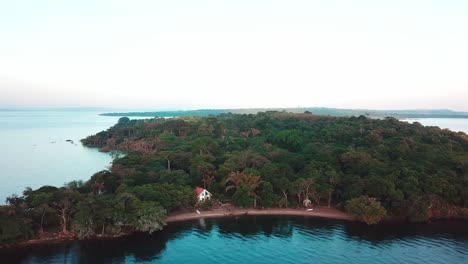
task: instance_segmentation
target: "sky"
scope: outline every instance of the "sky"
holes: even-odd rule
[[[447,109],[468,111],[468,0],[395,0],[389,1],[289,0],[285,1],[269,0],[133,0],[82,0],[78,1],[52,0],[0,0],[0,108],[43,107],[102,107],[160,110],[213,108],[292,107],[323,107],[381,109]]]

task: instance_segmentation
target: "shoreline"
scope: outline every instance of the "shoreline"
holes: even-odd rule
[[[344,212],[334,208],[324,208],[320,207],[315,209],[312,211],[308,211],[305,209],[281,208],[262,209],[226,207],[221,206],[221,208],[217,208],[205,211],[199,211],[200,215],[196,211],[190,212],[174,213],[168,216],[165,223],[179,222],[184,221],[195,220],[203,218],[222,218],[237,217],[249,215],[254,216],[295,216],[314,217],[348,221],[356,221],[352,216]]]
[[[172,212],[166,219],[166,224],[197,220],[202,219],[231,218],[238,218],[244,216],[285,216],[311,218],[318,218],[352,222],[360,222],[349,214],[336,208],[318,207],[309,212],[304,208],[274,208],[266,209],[238,208],[229,204],[225,204],[209,210],[202,211],[198,211],[194,209],[190,209]],[[41,245],[54,244],[73,241],[90,240],[100,240],[117,239],[139,233],[137,232],[110,235],[97,235],[93,237],[85,239],[80,239],[73,235],[64,235],[59,233],[43,238],[29,240],[13,244],[0,245],[0,250],[15,248],[21,248],[36,245]],[[385,218],[381,222],[397,222],[406,220],[398,218]]]
[[[178,222],[190,221],[199,219],[210,218],[235,218],[249,215],[250,216],[300,216],[314,218],[322,218],[347,221],[356,221],[352,216],[344,212],[334,208],[317,208],[312,211],[308,211],[305,209],[283,208],[264,209],[242,208],[238,208],[228,204],[204,211],[200,211],[199,215],[196,210],[191,210],[177,211],[169,214],[166,220],[167,224]],[[77,241],[81,240],[72,235],[67,235],[57,234],[56,236],[52,236],[45,238],[34,239],[12,244],[0,245],[0,249],[17,248],[25,247],[35,245],[53,244],[71,241]],[[100,240],[121,238],[135,233],[123,233],[125,234],[111,235],[99,235],[87,239],[92,240]]]

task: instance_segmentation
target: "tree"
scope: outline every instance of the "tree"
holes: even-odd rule
[[[43,231],[44,221],[46,214],[55,212],[54,208],[51,207],[53,200],[52,201],[53,193],[37,192],[32,192],[28,197],[30,201],[30,206],[34,209],[32,210],[40,215],[40,228],[39,232],[42,233]]]
[[[327,196],[327,207],[330,208],[332,200],[333,194],[338,185],[341,181],[340,176],[335,169],[328,164],[323,162],[312,162],[307,168],[309,174],[313,176],[316,181],[317,192],[320,196],[322,194]]]
[[[357,219],[364,222],[369,225],[372,225],[377,223],[386,216],[386,211],[384,207],[374,198],[369,197],[365,196],[360,196],[362,197],[352,199],[346,202],[346,206],[345,207],[347,211]]]
[[[96,206],[94,202],[94,198],[91,196],[79,201],[76,206],[76,211],[73,218],[72,223],[72,229],[75,234],[80,238],[85,238],[93,236],[95,233],[96,226],[95,219]]]
[[[285,130],[278,133],[276,135],[274,138],[274,142],[279,145],[279,146],[287,149],[293,152],[298,151],[302,148],[303,143],[303,139],[302,135],[300,131],[296,129],[292,129],[294,130]]]
[[[234,153],[229,155],[229,157],[219,169],[220,174],[228,174],[234,171],[244,171],[247,169],[260,169],[269,164],[270,162],[268,159],[258,153],[254,152],[254,151],[250,149],[248,150]]]
[[[180,170],[175,170],[169,171],[166,170],[159,172],[157,181],[155,182],[162,183],[166,183],[173,184],[181,186],[184,186],[190,183],[191,180],[189,175],[184,171]],[[143,175],[143,177],[149,178],[148,177],[148,175]]]
[[[0,244],[12,243],[25,240],[32,239],[34,235],[34,233],[31,219],[28,218],[23,215],[12,211],[11,206],[2,206],[0,209]]]
[[[187,136],[190,130],[190,124],[185,121],[186,120],[180,119],[169,119],[163,123],[164,128],[171,133],[178,137],[183,137]]]
[[[146,202],[156,202],[168,211],[172,211],[177,209],[194,207],[193,206],[196,202],[196,196],[194,191],[192,187],[186,186],[180,186],[172,184],[148,184],[144,185],[128,188],[128,192],[133,195],[140,200]]]
[[[166,224],[165,220],[167,216],[166,214],[166,210],[161,207],[155,203],[143,203],[139,209],[137,213],[138,217],[134,227],[138,231],[152,233],[156,231],[162,230],[162,229]]]
[[[60,221],[62,229],[62,233],[67,234],[69,233],[68,229],[69,221],[71,216],[75,211],[75,203],[79,195],[77,192],[69,189],[61,189],[53,194],[53,200],[54,200],[53,204],[57,211]]]
[[[107,170],[105,170],[95,173],[91,178],[85,185],[91,190],[94,188],[103,187],[99,188],[99,192],[110,194],[115,192],[120,185],[123,181],[123,178],[129,176],[132,171],[130,170],[126,170],[125,173],[120,170],[120,166],[113,166],[111,169],[117,173],[114,174]],[[91,186],[95,183],[99,183],[99,186]]]
[[[122,125],[120,126],[127,125],[130,121],[131,120],[127,117],[122,117],[120,118],[119,119],[117,125]]]
[[[76,205],[76,209],[71,222],[72,232],[80,238],[86,238],[91,237],[97,234],[103,234],[110,230],[112,234],[114,219],[118,226],[123,218],[115,218],[115,211],[117,208],[121,212],[128,209],[121,210],[123,208],[115,205],[121,201],[115,199],[116,197],[112,195],[94,195],[93,193],[81,196]],[[120,231],[120,227],[114,229]],[[120,195],[119,198],[123,198]]]
[[[331,170],[326,173],[326,174],[328,178],[328,184],[327,188],[328,194],[327,207],[330,208],[331,206],[332,196],[334,191],[336,187],[340,182],[340,176],[335,170]]]
[[[112,222],[113,222],[112,229],[112,233],[120,233],[126,229],[132,229],[132,227],[137,218],[136,219],[137,214],[136,213],[141,203],[141,201],[133,194],[128,192],[118,193],[115,198],[115,202],[113,207]]]
[[[216,153],[219,147],[219,145],[216,140],[210,137],[200,137],[194,141],[192,147],[192,151],[194,154],[198,153],[198,155],[212,155]]]
[[[251,204],[253,200],[249,194],[249,188],[245,185],[241,185],[236,191],[233,196],[232,198],[235,205],[242,207],[247,207]]]
[[[216,169],[213,163],[216,159],[211,155],[199,155],[193,159],[191,171],[192,176],[196,176],[197,178],[201,178],[201,180],[205,189],[210,189],[213,182],[214,182],[216,174]]]
[[[256,207],[256,203],[257,199],[256,189],[258,188],[262,181],[260,176],[249,174],[237,172],[232,172],[229,176],[226,181],[226,184],[230,184],[230,185],[226,187],[226,191],[230,190],[231,189],[238,189],[242,186],[248,190],[248,194],[252,199],[253,197],[253,204],[254,208]]]
[[[410,198],[410,202],[408,210],[408,219],[413,222],[425,222],[432,218],[443,218],[449,215],[449,207],[445,200],[443,200],[440,196],[434,195],[426,195],[418,196],[420,195],[415,195]]]
[[[275,186],[280,190],[283,196],[281,200],[278,202],[282,205],[284,204],[285,207],[288,207],[288,192],[289,192],[291,188],[291,184],[287,179],[283,177],[284,178],[275,179],[274,182]]]
[[[261,195],[260,195],[262,203],[263,206],[269,208],[273,207],[277,202],[279,200],[277,195],[273,192],[273,185],[269,182],[263,182],[262,187]]]
[[[159,152],[158,156],[165,160],[167,163],[167,170],[170,171],[171,171],[171,163],[175,157],[176,156],[176,152],[172,151],[162,151],[160,152]]]
[[[313,178],[308,178],[306,179],[299,179],[294,182],[294,184],[295,192],[298,198],[298,203],[303,205],[303,201],[312,199],[318,205],[320,201],[320,197],[315,188],[315,179]]]

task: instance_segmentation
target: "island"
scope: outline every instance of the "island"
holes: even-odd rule
[[[21,196],[8,197],[8,205],[0,206],[0,242],[4,245],[27,241],[51,241],[63,239],[83,239],[99,237],[115,237],[140,232],[155,233],[170,222],[209,217],[241,217],[245,215],[296,215],[358,221],[373,225],[387,219],[423,222],[446,218],[468,218],[468,136],[464,133],[399,121],[392,117],[375,119],[364,116],[338,117],[281,111],[267,111],[254,114],[221,113],[207,116],[186,116],[178,118],[151,118],[136,121],[124,116],[112,127],[82,140],[83,145],[111,153],[115,158],[109,169],[94,173],[87,182],[73,181],[62,187],[44,186],[36,190],[26,189]]]
[[[399,119],[426,118],[468,118],[468,113],[444,109],[409,110],[382,110],[360,109],[348,109],[317,107],[299,107],[297,108],[260,108],[238,109],[210,109],[188,110],[139,112],[115,112],[103,113],[100,115],[107,116],[130,117],[183,117],[204,116],[204,117],[230,113],[235,114],[256,114],[262,112],[270,112],[268,111],[295,113],[306,113],[327,116],[346,117],[359,116],[361,115],[372,118],[380,118],[393,117]]]

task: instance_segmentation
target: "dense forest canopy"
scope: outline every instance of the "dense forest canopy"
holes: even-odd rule
[[[8,198],[9,206],[0,207],[1,243],[30,238],[43,228],[59,226],[64,233],[69,232],[85,237],[97,234],[113,234],[131,230],[153,232],[163,227],[166,212],[192,207],[196,204],[195,187],[201,186],[209,190],[218,200],[230,200],[238,206],[255,207],[267,207],[332,206],[345,209],[367,223],[375,223],[385,215],[402,217],[418,221],[464,213],[468,204],[468,135],[434,127],[425,127],[418,123],[401,122],[394,118],[370,119],[363,116],[346,118],[270,111],[256,114],[223,114],[208,117],[160,118],[137,120],[122,117],[115,126],[82,140],[84,145],[120,155],[109,169],[94,174],[88,182],[73,182],[62,188],[44,187],[37,190],[26,190],[23,196]],[[201,206],[210,207],[210,202]]]

